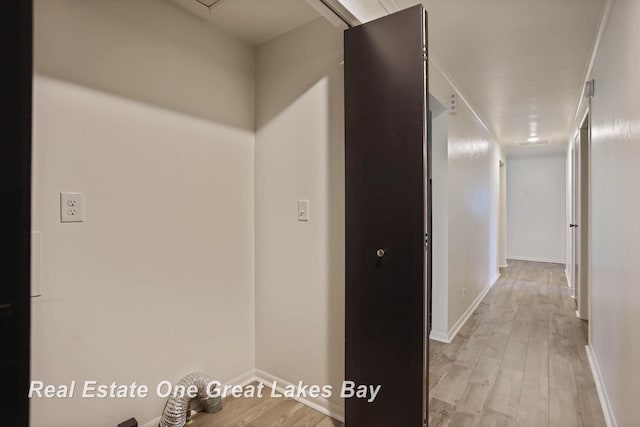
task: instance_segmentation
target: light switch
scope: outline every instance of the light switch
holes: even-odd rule
[[[298,221],[309,221],[309,200],[298,200]]]
[[[73,222],[84,222],[84,200],[83,193],[78,193],[62,192],[60,195],[60,219],[62,223]]]

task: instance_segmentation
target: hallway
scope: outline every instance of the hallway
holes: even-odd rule
[[[430,381],[430,405],[429,426],[536,426],[604,426],[605,424],[585,350],[587,342],[587,324],[576,317],[574,301],[570,295],[562,265],[510,260],[501,277],[452,342],[448,345],[431,340]]]

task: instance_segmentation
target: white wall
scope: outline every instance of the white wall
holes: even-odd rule
[[[489,135],[472,116],[465,106],[461,107],[458,114],[449,118],[449,307],[449,329],[454,329],[478,296],[498,278],[498,257],[499,167],[500,152],[498,148]]]
[[[566,155],[554,155],[552,156],[540,156],[508,158],[507,163],[507,255],[509,259],[514,259],[561,263],[565,262],[566,206]]]
[[[250,46],[225,34],[166,0],[112,0],[106,1],[36,0],[34,13],[35,29],[35,67],[38,72],[190,115],[248,130],[254,130],[254,54]]]
[[[432,335],[446,341],[448,330],[448,295],[449,255],[448,240],[449,228],[448,223],[449,212],[448,199],[449,195],[448,178],[448,137],[447,132],[449,115],[446,110],[434,108],[435,100],[430,100],[430,107],[434,113],[432,121],[432,145],[431,149],[432,185],[432,235],[430,239],[432,251]],[[436,107],[441,107],[438,103]]]
[[[342,32],[321,19],[297,29],[259,47],[257,51],[257,122],[255,170],[256,204],[256,368],[272,376],[296,383],[302,379],[305,383],[340,385],[344,375],[344,154]],[[308,199],[310,203],[310,222],[297,222],[297,199]],[[342,404],[336,392],[332,404],[318,402],[340,413]]]
[[[198,20],[163,2],[88,2],[47,0],[36,2],[36,75],[34,91],[34,229],[42,232],[43,296],[32,299],[32,379],[54,384],[88,380],[129,384],[133,381],[153,386],[163,379],[176,381],[184,374],[198,370],[225,381],[254,369],[253,206],[253,173],[254,133],[245,128],[253,122],[253,101],[231,106],[228,99],[253,100],[254,49],[203,27]],[[112,426],[133,415],[143,423],[161,415],[165,399],[31,399],[31,426]],[[80,191],[85,193],[86,213],[84,224],[59,223],[59,191]],[[170,93],[197,86],[206,94],[206,80],[216,79],[215,87],[227,85],[223,96],[209,96],[207,108],[201,106],[197,95],[190,104]],[[101,84],[112,72],[114,89]],[[219,113],[219,121],[201,119]]]
[[[492,135],[477,119],[468,106],[460,100],[457,114],[447,116],[448,147],[447,151],[448,223],[448,289],[447,326],[446,335],[432,334],[433,338],[446,340],[452,338],[464,321],[474,305],[498,276],[499,200],[499,164],[502,154]],[[448,105],[449,94],[457,90],[451,83],[441,66],[432,61],[429,68],[430,93],[444,105]]]
[[[640,181],[640,90],[640,59],[637,54],[640,50],[640,2],[633,0],[615,0],[612,12],[593,71],[593,77],[596,82],[596,92],[592,102],[591,197],[592,216],[591,231],[592,264],[591,277],[591,311],[590,320],[593,350],[618,427],[629,427],[637,425],[640,418],[640,406],[637,402],[640,394],[640,337],[638,333],[640,290],[639,282],[640,272],[640,204],[637,185]]]

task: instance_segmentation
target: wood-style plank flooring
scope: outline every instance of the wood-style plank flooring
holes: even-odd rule
[[[511,260],[508,267],[451,344],[430,341],[430,404],[429,427],[495,426],[568,427],[579,426],[604,427],[605,423],[585,351],[587,340],[587,323],[576,318],[574,301],[570,295],[562,265]]]
[[[223,410],[215,414],[200,413],[195,415],[189,427],[314,427],[342,427],[343,424],[323,414],[292,399],[271,397],[269,393],[264,393],[263,398],[235,398],[231,396],[224,399]]]
[[[451,344],[430,341],[429,427],[511,426],[526,427],[605,427],[604,421],[584,347],[587,341],[586,323],[576,318],[574,301],[570,296],[562,266],[558,264],[510,261],[508,267]],[[290,399],[266,397],[259,399],[225,399],[223,411],[217,414],[196,414],[190,427],[342,427],[341,423]]]

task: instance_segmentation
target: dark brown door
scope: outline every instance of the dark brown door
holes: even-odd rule
[[[3,60],[3,87],[0,101],[0,185],[0,306],[0,426],[28,426],[29,409],[27,396],[29,376],[30,262],[30,207],[31,157],[31,106],[32,56],[31,1],[14,0],[0,3],[0,25],[3,30],[0,40],[0,53]]]
[[[346,380],[361,385],[382,387],[373,402],[369,391],[364,398],[353,397],[346,400],[346,427],[419,427],[423,425],[426,409],[427,342],[426,337],[427,307],[425,285],[426,184],[428,87],[426,53],[426,14],[422,6],[417,6],[348,30],[345,34],[346,194]]]

